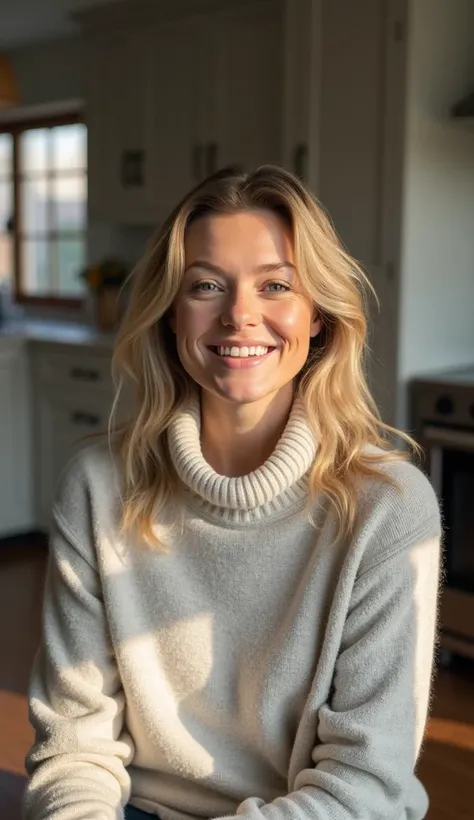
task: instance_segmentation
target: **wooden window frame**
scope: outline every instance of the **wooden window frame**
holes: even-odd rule
[[[13,200],[14,228],[12,232],[13,240],[13,293],[15,302],[25,305],[78,309],[83,305],[85,297],[64,297],[51,295],[41,296],[26,294],[23,290],[23,271],[21,262],[20,241],[21,232],[20,183],[19,150],[19,138],[22,133],[31,129],[46,128],[85,122],[84,113],[78,112],[48,116],[28,118],[12,122],[4,121],[0,122],[0,134],[7,133],[13,136]]]

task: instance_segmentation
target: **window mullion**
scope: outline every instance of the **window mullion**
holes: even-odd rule
[[[14,281],[15,298],[18,299],[24,294],[24,257],[21,239],[21,200],[20,169],[20,141],[19,134],[14,131],[13,136],[13,230]]]
[[[47,151],[47,166],[46,170],[47,176],[47,188],[48,204],[47,208],[48,216],[47,236],[48,246],[48,256],[50,263],[50,271],[51,293],[57,294],[59,291],[59,278],[57,244],[56,233],[56,226],[54,223],[54,183],[53,170],[54,166],[53,147],[53,129],[49,128],[48,132]]]

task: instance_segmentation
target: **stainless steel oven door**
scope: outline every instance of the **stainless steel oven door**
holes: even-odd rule
[[[455,651],[461,651],[474,657],[474,430],[448,428],[425,423],[422,432],[422,443],[427,453],[430,479],[442,505],[444,528],[444,542],[446,586],[443,595],[441,616],[444,635],[444,646]]]
[[[429,455],[430,473],[430,478],[434,488],[440,498],[442,498],[443,492],[442,482],[443,472],[443,450],[455,450],[474,455],[474,431],[453,429],[432,425],[425,425],[422,430],[423,443]]]

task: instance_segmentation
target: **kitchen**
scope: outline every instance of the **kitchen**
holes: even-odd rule
[[[22,35],[10,8],[0,6],[0,48],[7,56],[21,90],[21,106],[1,116],[18,127],[26,116],[39,119],[77,118],[68,124],[80,144],[79,116],[84,114],[87,128],[87,217],[77,217],[76,231],[85,233],[84,250],[75,270],[113,257],[132,267],[152,230],[180,195],[211,168],[234,161],[248,168],[265,161],[281,162],[304,178],[326,206],[346,246],[367,268],[381,300],[381,314],[373,313],[372,359],[369,378],[385,420],[409,430],[420,429],[410,410],[410,381],[438,370],[466,368],[474,364],[474,324],[472,320],[474,245],[471,217],[474,212],[474,119],[452,116],[452,106],[471,92],[474,82],[474,11],[469,0],[405,2],[398,0],[304,0],[298,2],[207,3],[162,3],[159,11],[149,2],[49,4],[52,12],[67,4],[69,13],[51,18],[51,29],[45,30],[46,14],[34,15],[34,4],[18,4]],[[53,301],[37,293],[38,277],[30,277],[31,290],[19,301],[9,298],[0,335],[0,534],[5,537],[46,530],[54,485],[75,439],[106,427],[113,388],[109,370],[113,331],[98,328],[95,294],[76,302],[80,282],[70,274],[65,292]],[[448,755],[459,754],[449,742],[449,703],[435,727]],[[472,733],[465,743],[460,769],[472,769]],[[9,768],[21,778],[19,758]],[[473,697],[464,676],[458,686]],[[446,394],[445,388],[431,400],[435,403]],[[24,710],[24,698],[11,705]],[[467,716],[451,719],[467,725]],[[245,48],[245,65],[237,58]]]

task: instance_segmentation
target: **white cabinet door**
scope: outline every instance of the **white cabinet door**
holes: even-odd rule
[[[319,98],[321,82],[321,26],[322,0],[285,0],[284,9],[284,38],[283,53],[284,69],[282,118],[283,140],[283,165],[302,179],[312,190],[317,191],[318,183],[319,153]]]
[[[108,421],[111,403],[106,394],[99,394],[95,399],[80,393],[71,393],[56,387],[47,386],[41,389],[37,404],[39,441],[37,470],[38,482],[38,514],[42,526],[48,529],[51,513],[51,509],[58,482],[62,471],[68,461],[78,449],[100,439],[86,438],[93,434],[107,431]]]
[[[77,346],[58,343],[35,344],[32,350],[32,362],[35,414],[35,477],[37,518],[44,529],[49,527],[52,503],[62,471],[73,454],[80,448],[106,439],[114,395],[114,389],[111,377],[111,351],[103,348],[90,347],[83,349]],[[133,409],[133,394],[129,389],[122,392],[114,420],[119,425],[128,419]]]
[[[385,422],[394,425],[397,402],[397,354],[400,248],[403,163],[407,11],[406,4],[381,0],[324,0],[321,20],[322,70],[320,104],[320,162],[318,194],[327,208],[338,232],[349,251],[366,269],[381,301],[381,312],[372,311],[373,328],[369,377],[372,390]]]
[[[152,182],[150,140],[152,115],[151,56],[151,43],[149,34],[144,28],[109,32],[92,37],[88,41],[88,62],[86,120],[88,127],[89,165],[89,212],[92,219],[129,224],[141,224],[149,221],[154,188]]]
[[[117,198],[120,193],[118,174],[121,150],[120,123],[118,119],[116,83],[116,58],[114,46],[115,41],[109,37],[101,36],[88,39],[85,43],[86,55],[86,108],[85,115],[88,132],[88,203],[89,219],[93,221],[107,220],[114,217],[117,203]]]
[[[282,8],[280,3],[270,0],[220,14],[216,19],[216,40],[219,50],[219,67],[216,75],[217,87],[216,123],[214,140],[209,149],[211,153],[209,165],[214,168],[230,165],[236,165],[247,171],[266,163],[282,162],[283,52]]]
[[[0,339],[0,537],[34,529],[32,460],[31,453],[30,413],[30,393],[28,360],[26,343],[22,340]]]
[[[201,27],[199,21],[183,20],[157,26],[149,32],[152,45],[151,76],[152,94],[150,131],[148,141],[149,169],[153,203],[151,210],[153,223],[162,222],[180,200],[204,175],[204,146],[199,132],[202,98],[207,92],[204,76],[204,63],[202,57]]]

